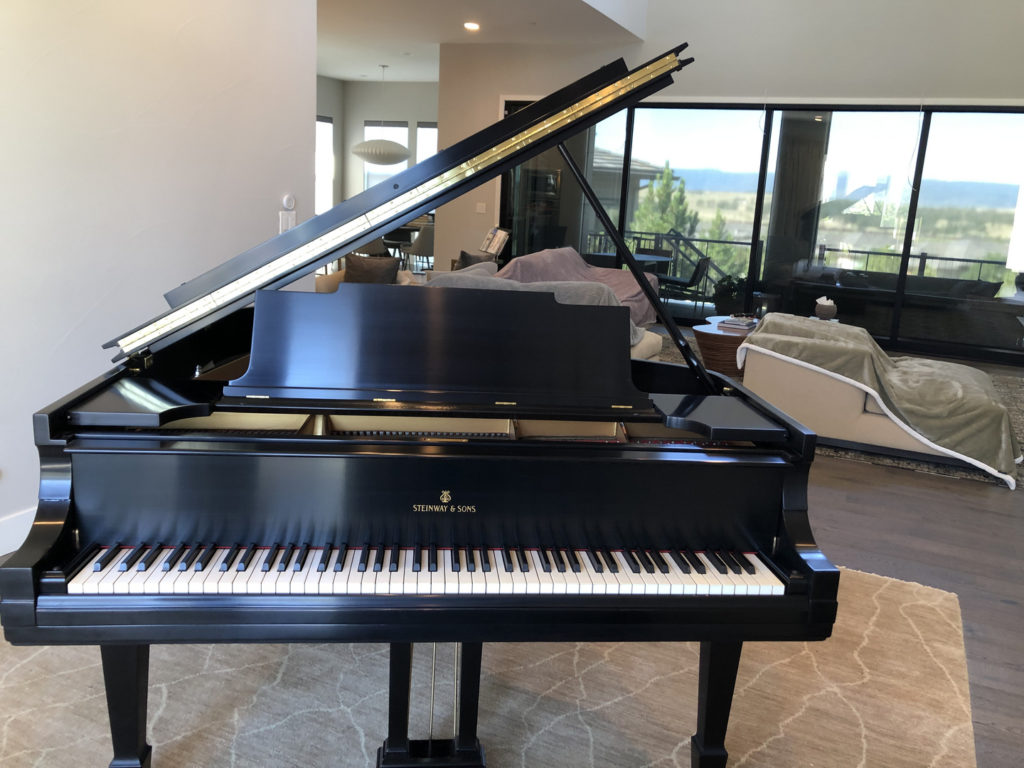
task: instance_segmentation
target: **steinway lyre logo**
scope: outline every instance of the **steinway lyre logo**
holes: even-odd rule
[[[429,513],[442,513],[471,514],[478,512],[475,504],[455,504],[451,503],[453,498],[450,490],[441,490],[439,497],[439,503],[427,504],[416,504],[412,505],[412,512]]]

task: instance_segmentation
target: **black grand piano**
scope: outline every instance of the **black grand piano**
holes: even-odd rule
[[[725,766],[724,740],[742,642],[824,639],[835,619],[838,573],[815,545],[808,522],[806,488],[815,437],[733,382],[701,368],[667,312],[661,316],[686,365],[630,360],[625,308],[559,305],[550,294],[343,284],[334,295],[276,290],[545,149],[558,148],[650,299],[660,305],[562,141],[664,86],[683,64],[682,46],[631,71],[617,61],[327,212],[167,293],[171,310],[115,340],[117,367],[33,416],[42,469],[38,510],[27,541],[0,568],[0,619],[13,644],[97,644],[101,650],[116,768],[149,766],[152,752],[145,739],[149,647],[156,643],[390,642],[390,711],[379,766],[484,766],[484,752],[476,737],[482,643],[505,641],[700,641],[701,655],[693,766]],[[453,739],[412,739],[408,732],[411,648],[419,642],[462,642],[459,719]]]

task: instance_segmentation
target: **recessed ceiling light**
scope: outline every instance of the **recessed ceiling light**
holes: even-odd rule
[[[464,28],[468,31],[475,32],[480,30],[480,24],[476,22],[468,21],[464,23]]]

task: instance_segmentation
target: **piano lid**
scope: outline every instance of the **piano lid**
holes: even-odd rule
[[[490,179],[670,84],[672,73],[693,61],[678,56],[686,47],[685,43],[629,72],[621,59],[608,65],[407,170],[215,268],[165,295],[172,309],[104,345],[119,348],[115,360],[147,350],[153,353],[253,301],[256,290],[279,288]]]

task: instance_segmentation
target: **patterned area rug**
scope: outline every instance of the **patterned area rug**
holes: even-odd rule
[[[827,446],[818,446],[815,453],[843,459],[885,466],[897,467],[942,476],[979,481],[1005,487],[1005,483],[982,471],[969,466],[920,460]],[[1006,407],[1020,444],[1024,446],[1024,377],[992,375],[993,384],[1002,402]],[[666,362],[682,363],[682,357],[666,337],[659,359]],[[1024,491],[1024,465],[1017,465],[1017,491]],[[694,352],[699,358],[700,352],[696,344],[690,343]]]
[[[845,569],[841,578],[839,616],[832,639],[811,643],[750,643],[744,647],[727,742],[730,768],[813,766],[820,768],[970,768],[976,764],[960,612],[956,595],[931,588]],[[322,645],[155,646],[152,651],[148,738],[154,749],[153,768],[199,768],[207,766],[371,766],[386,729],[387,648],[380,645]],[[650,643],[495,644],[485,645],[479,734],[492,768],[541,766],[622,768],[689,765],[689,735],[694,731],[698,650],[694,644]],[[110,761],[110,744],[98,649],[94,647],[16,648],[0,642],[0,763],[6,768],[100,768]],[[414,658],[412,737],[421,739],[428,731],[430,646],[417,646]],[[451,734],[452,646],[439,646],[435,735]]]

